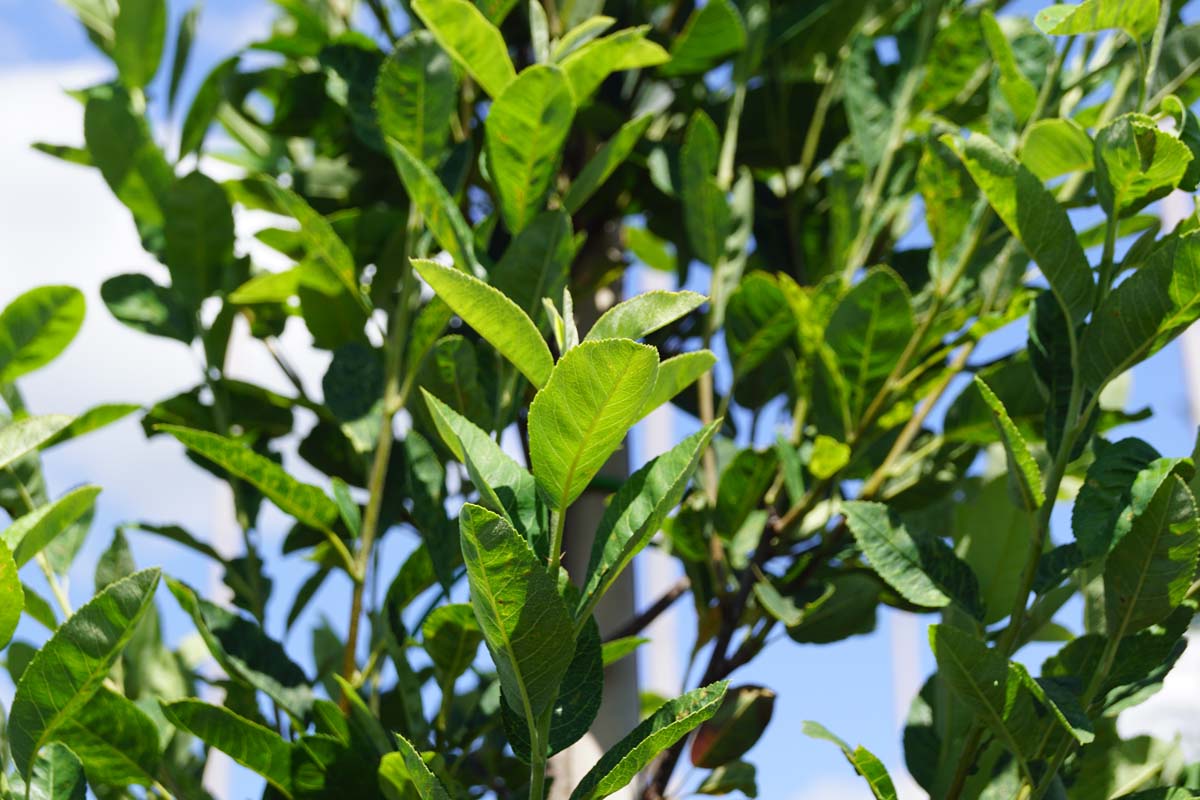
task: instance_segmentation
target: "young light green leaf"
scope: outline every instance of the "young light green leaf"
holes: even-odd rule
[[[1091,311],[1095,292],[1091,269],[1065,211],[1037,177],[989,138],[981,134],[974,134],[966,141],[950,138],[943,140],[956,151],[997,214],[1038,265],[1068,318],[1076,325]]]
[[[158,729],[154,721],[131,700],[103,686],[81,710],[58,729],[54,738],[68,746],[80,758],[92,782],[117,786],[139,785],[150,786],[155,783],[160,758]]]
[[[164,47],[167,22],[167,5],[165,0],[122,0],[113,24],[114,38],[112,57],[117,66],[122,82],[132,88],[140,88],[149,84],[158,70]]]
[[[530,452],[535,479],[552,509],[563,511],[580,495],[600,468],[620,445],[631,426],[637,421],[655,383],[658,364],[657,350],[628,340],[585,341],[562,357],[531,405],[529,413]]]
[[[820,434],[814,439],[808,467],[813,476],[821,480],[832,478],[848,464],[851,456],[851,448],[847,444],[827,435]]]
[[[426,619],[422,627],[424,646],[437,671],[441,685],[448,691],[453,691],[453,683],[474,661],[479,646],[483,640],[483,633],[473,614],[471,605],[466,604],[450,604],[435,608]]]
[[[174,182],[163,197],[164,227],[166,258],[173,288],[194,307],[220,287],[223,269],[234,259],[234,224],[231,204],[222,185],[197,170]],[[303,202],[296,198],[293,206]]]
[[[18,568],[7,545],[0,541],[0,650],[10,642],[18,624],[25,604],[24,593],[18,574]]]
[[[641,410],[639,420],[673,398],[697,380],[716,363],[716,356],[710,350],[700,350],[681,354],[670,358],[659,364],[654,386]]]
[[[25,455],[44,446],[75,420],[72,416],[58,414],[24,417],[0,427],[0,469],[7,467]]]
[[[735,7],[727,0],[712,0],[694,9],[681,32],[675,38],[670,49],[670,59],[660,70],[663,75],[676,76],[705,72],[727,57],[741,50],[746,45],[746,28]]]
[[[1038,90],[1019,68],[1012,46],[992,13],[986,10],[981,13],[979,18],[982,32],[998,71],[998,87],[1015,116],[1017,124],[1025,124],[1037,104]]]
[[[653,115],[645,114],[625,123],[600,149],[588,162],[573,181],[563,200],[563,206],[567,212],[573,214],[577,213],[590,198],[628,157],[654,119]]]
[[[186,699],[162,705],[163,712],[172,724],[193,734],[209,745],[228,755],[236,762],[266,779],[283,797],[292,798],[292,749],[277,732],[242,717],[227,708],[207,704],[197,700]]]
[[[1049,6],[1038,11],[1034,19],[1036,25],[1045,33],[1055,35],[1091,34],[1111,29],[1120,29],[1128,33],[1137,42],[1144,40],[1154,30],[1158,16],[1159,3],[1155,0],[1085,0],[1078,4],[1061,4]]]
[[[1030,511],[1040,508],[1045,501],[1041,472],[1018,428],[1009,415],[1002,402],[985,382],[978,375],[974,381],[981,396],[990,408],[1008,458],[1009,465],[1008,472],[1010,483],[1023,508]]]
[[[414,31],[400,40],[380,69],[375,88],[375,104],[380,132],[385,137],[396,141],[415,157],[428,164],[444,149],[451,118],[456,109],[457,81],[451,61],[427,31]]]
[[[1196,501],[1184,481],[1177,475],[1169,474],[1159,484],[1141,514],[1135,510],[1130,529],[1114,547],[1105,564],[1104,573],[1105,614],[1109,636],[1119,639],[1164,619],[1184,600],[1195,575],[1200,548]]]
[[[668,61],[670,57],[666,50],[645,38],[650,29],[648,25],[620,30],[608,36],[591,41],[562,58],[561,67],[565,70],[573,92],[576,107],[583,107],[603,81],[614,72],[660,65]]]
[[[336,504],[319,488],[299,481],[287,474],[279,464],[255,452],[243,444],[216,434],[174,425],[158,425],[155,430],[170,434],[190,450],[206,458],[234,475],[251,483],[282,510],[308,526],[321,530],[329,530],[340,516]]]
[[[505,700],[531,727],[554,700],[574,652],[574,636],[571,616],[558,592],[557,583],[526,543],[504,519],[478,505],[466,504],[460,513],[460,534],[472,605],[498,672]]]
[[[433,261],[413,259],[413,267],[441,299],[530,380],[538,388],[545,386],[555,366],[550,350],[538,329],[529,316],[499,290],[453,267],[447,267]]]
[[[606,507],[597,528],[583,589],[576,615],[577,620],[588,618],[600,598],[605,594],[622,571],[659,530],[670,511],[677,506],[689,482],[702,453],[721,425],[721,421],[714,421],[663,454],[654,458],[627,479]]]
[[[543,201],[553,182],[561,156],[562,147],[569,132],[574,115],[574,101],[565,74],[558,66],[538,64],[522,71],[493,102],[485,123],[485,144],[493,183],[499,196],[499,207],[509,231],[518,234],[542,209]]]
[[[467,0],[413,0],[412,9],[447,53],[474,78],[477,83],[494,99],[499,97],[516,76],[503,36],[475,5]]]
[[[473,243],[473,234],[448,191],[433,171],[397,141],[388,139],[386,144],[410,199],[420,211],[427,227],[460,269],[468,270],[477,277],[482,277],[483,271],[478,262]]]
[[[604,642],[602,648],[602,662],[605,668],[632,654],[643,645],[650,642],[649,638],[638,636],[629,636]]]
[[[896,800],[897,796],[894,785],[885,767],[875,755],[861,746],[853,749],[844,741],[818,723],[811,721],[805,721],[802,726],[803,732],[810,737],[830,741],[837,745],[856,772],[866,780],[876,800]]]
[[[703,295],[688,291],[673,292],[662,290],[653,290],[639,294],[608,309],[596,322],[583,341],[620,338],[640,339],[683,317],[703,304],[707,298]]]
[[[78,289],[66,286],[42,286],[26,292],[15,299],[0,313],[0,383],[6,383],[48,364],[66,348],[78,333],[85,315],[85,299]]]
[[[55,742],[48,745],[41,750],[33,766],[32,775],[28,777],[27,790],[25,797],[29,800],[85,800],[87,793],[87,783],[83,766],[77,756],[64,744]]]
[[[25,669],[13,700],[8,724],[9,742],[13,758],[21,774],[28,775],[38,752],[66,724],[70,723],[102,685],[111,667],[133,634],[137,624],[150,606],[160,577],[159,569],[149,569],[113,583],[79,610],[61,626]]]
[[[726,680],[691,691],[666,703],[605,753],[597,763],[582,779],[570,796],[570,800],[599,800],[612,794],[624,787],[659,754],[699,725],[713,716],[720,706],[728,685]]]
[[[1159,129],[1154,119],[1143,115],[1125,114],[1098,131],[1095,143],[1095,176],[1097,197],[1102,208],[1111,216],[1128,214],[1169,193],[1180,183],[1193,157],[1187,145],[1170,133]]]
[[[969,568],[945,543],[934,537],[914,537],[897,515],[879,502],[853,501],[842,505],[847,524],[857,543],[877,573],[906,599],[919,605],[936,608],[944,607],[953,602],[972,615],[980,616],[977,580]]]
[[[1084,172],[1092,170],[1094,145],[1086,130],[1076,122],[1068,118],[1039,119],[1031,125],[1019,155],[1022,163],[1040,180],[1045,181],[1074,172]]]
[[[152,335],[175,339],[189,344],[195,336],[195,326],[191,315],[172,291],[166,287],[160,286],[147,276],[135,273],[118,275],[104,281],[101,287],[101,297],[111,314],[120,322],[130,327]]]
[[[387,800],[451,800],[450,796],[442,785],[431,772],[413,745],[401,735],[396,734],[397,752],[385,754],[379,765],[379,785]]]
[[[17,519],[0,535],[0,539],[12,552],[17,568],[24,566],[56,537],[93,509],[96,498],[101,490],[95,486],[82,486],[70,491],[52,503],[43,505]]]

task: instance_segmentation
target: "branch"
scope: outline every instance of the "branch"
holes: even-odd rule
[[[652,604],[618,629],[609,637],[609,641],[636,635],[640,633],[674,604],[674,602],[687,593],[690,588],[690,578],[683,576]]]

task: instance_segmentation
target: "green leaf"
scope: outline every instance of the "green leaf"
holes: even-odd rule
[[[724,254],[726,237],[730,227],[730,210],[724,194],[713,176],[718,162],[720,139],[714,123],[702,110],[696,110],[689,123],[680,154],[680,179],[685,229],[690,244],[697,258],[711,266],[718,265]]]
[[[551,54],[554,61],[560,61],[571,53],[598,37],[614,25],[616,21],[612,16],[596,15],[584,19],[564,34],[554,45]]]
[[[670,49],[670,61],[663,65],[660,71],[663,75],[676,76],[706,72],[722,60],[744,48],[746,44],[746,28],[735,7],[727,0],[711,0],[693,11],[681,32],[675,38]]]
[[[550,350],[538,329],[529,316],[499,290],[460,270],[427,260],[413,259],[413,267],[443,301],[465,322],[473,328],[520,371],[538,388],[545,386],[551,375],[554,363]]]
[[[669,60],[670,56],[662,47],[645,38],[651,27],[644,25],[622,30],[608,36],[591,41],[562,58],[560,64],[566,73],[572,89],[576,107],[581,108],[606,78],[614,72],[660,65]]]
[[[41,286],[16,297],[0,314],[0,383],[6,383],[46,365],[59,355],[72,341],[81,327],[85,313],[84,295],[78,290],[67,286]]]
[[[865,35],[857,35],[850,44],[844,66],[845,102],[847,124],[851,133],[851,140],[864,164],[874,170],[882,159],[892,121],[891,87],[880,65],[873,38]]]
[[[17,568],[22,567],[41,551],[56,537],[93,509],[96,498],[102,489],[96,486],[83,486],[70,491],[52,503],[43,505],[13,521],[0,535],[0,539],[12,552]]]
[[[396,739],[399,752],[389,753],[382,758],[379,768],[379,779],[380,787],[387,800],[451,800],[450,796],[442,785],[431,772],[412,744],[401,735],[397,734]]]
[[[53,414],[23,418],[0,427],[0,469],[8,467],[22,457],[44,446],[74,421],[73,416]]]
[[[562,70],[552,65],[534,65],[522,71],[493,102],[485,123],[485,144],[493,184],[499,197],[499,206],[507,227],[514,233],[520,232],[542,209],[544,198],[552,186],[561,157],[562,147],[570,130],[575,108],[570,87]]]
[[[262,776],[285,797],[292,798],[292,748],[277,732],[244,718],[225,708],[206,704],[197,700],[186,699],[168,704],[162,704],[162,710],[172,724],[193,734],[209,745],[223,752],[239,764]]]
[[[735,761],[717,768],[710,773],[695,790],[697,794],[717,796],[728,794],[732,792],[740,792],[751,799],[757,797],[758,791],[756,779],[756,770],[754,765],[741,761]]]
[[[140,88],[149,84],[158,70],[164,47],[167,22],[167,5],[165,0],[122,0],[113,24],[114,42],[111,56],[118,69],[122,82],[133,88]]]
[[[88,99],[84,116],[84,132],[86,145],[93,161],[114,193],[131,212],[143,237],[153,239],[160,234],[159,228],[163,223],[162,199],[175,180],[174,171],[153,138],[146,118],[135,111],[129,94],[122,89],[114,88],[111,93],[94,95]]]
[[[140,405],[127,403],[105,403],[92,407],[75,417],[73,421],[42,447],[50,448],[100,429],[120,420],[132,413],[142,409]]]
[[[845,742],[818,723],[811,721],[804,721],[802,728],[803,732],[810,737],[830,741],[837,745],[857,773],[867,781],[873,796],[878,800],[896,800],[897,794],[890,776],[881,761],[873,754],[861,746],[853,749]]]
[[[606,668],[632,654],[643,645],[649,643],[650,639],[639,636],[629,636],[604,642],[602,648],[602,663]]]
[[[685,316],[702,305],[708,299],[703,295],[688,291],[677,291],[653,290],[639,294],[608,309],[591,328],[584,341],[621,338],[640,339]]]
[[[846,444],[824,434],[820,434],[814,439],[808,467],[813,476],[821,480],[832,478],[849,463],[851,455],[851,448]]]
[[[1140,514],[1135,511],[1129,531],[1115,546],[1107,559],[1104,570],[1104,591],[1107,629],[1110,636],[1117,639],[1165,619],[1184,599],[1195,576],[1200,548],[1196,502],[1184,481],[1176,475],[1170,474],[1158,486]]]
[[[1127,438],[1114,443],[1096,447],[1095,459],[1089,467],[1072,510],[1072,529],[1084,560],[1088,561],[1106,556],[1114,544],[1127,534],[1134,515],[1125,512],[1130,503],[1130,491],[1139,473],[1159,457],[1158,451],[1144,441],[1134,438]]]
[[[535,479],[552,509],[563,511],[581,494],[600,468],[621,444],[630,428],[637,420],[654,385],[658,364],[657,351],[652,347],[619,339],[584,342],[562,357],[531,405],[528,416],[531,460]]]
[[[264,693],[297,720],[305,719],[314,702],[309,682],[302,669],[292,661],[279,643],[269,638],[259,626],[238,614],[199,598],[193,589],[182,582],[167,578],[167,585],[182,609],[190,617],[205,645],[216,661],[230,678]]]
[[[853,501],[841,506],[851,533],[877,573],[905,599],[922,606],[940,608],[955,603],[977,618],[981,614],[977,581],[970,569],[938,538],[926,536],[915,537],[898,516],[881,503]]]
[[[226,82],[237,73],[238,57],[235,55],[216,65],[205,78],[197,90],[183,122],[180,137],[180,157],[200,152],[209,129],[216,118],[225,98]]]
[[[605,753],[597,763],[583,778],[570,796],[570,800],[596,800],[611,795],[625,786],[660,753],[715,714],[720,705],[728,685],[726,680],[691,691],[666,703]]]
[[[152,335],[170,338],[189,344],[195,337],[195,328],[192,315],[169,288],[160,286],[146,275],[132,273],[115,276],[104,281],[100,289],[101,297],[111,314],[120,322],[132,328]]]
[[[380,132],[399,143],[410,153],[425,163],[432,163],[445,146],[451,119],[456,110],[457,81],[451,61],[427,31],[414,31],[400,40],[381,68],[375,87],[375,104]]]
[[[60,627],[24,671],[12,703],[8,726],[9,742],[14,762],[21,773],[28,775],[38,752],[65,725],[71,722],[103,684],[113,664],[133,634],[138,623],[151,605],[160,575],[159,569],[143,570],[112,584],[81,608]]]
[[[132,701],[106,688],[102,687],[77,714],[63,724],[55,734],[55,739],[67,745],[81,760],[91,782],[116,786],[140,785],[149,786],[155,784],[160,757],[158,728],[153,720]]]
[[[329,530],[340,516],[336,504],[319,488],[299,481],[287,474],[281,466],[238,442],[215,434],[173,425],[158,425],[155,430],[170,434],[190,450],[211,461],[232,474],[251,483],[282,510],[304,524],[320,530]]]
[[[769,724],[773,714],[776,692],[764,687],[755,685],[744,685],[729,690],[716,714],[699,727],[692,741],[690,754],[693,765],[706,768],[714,768],[739,759],[756,744]]]
[[[483,633],[473,614],[471,606],[467,604],[453,604],[436,607],[426,619],[422,627],[423,642],[426,651],[433,662],[444,690],[453,692],[453,683],[474,661],[479,646],[483,640]]]
[[[655,117],[650,114],[645,114],[625,123],[596,153],[573,180],[568,191],[563,199],[563,207],[570,214],[576,214],[597,190],[602,186],[616,169],[627,159]]]
[[[164,195],[163,202],[166,262],[171,275],[173,288],[194,307],[220,287],[223,269],[233,260],[234,230],[232,207],[223,187],[204,174],[197,171],[177,180]]]
[[[562,297],[574,251],[570,217],[561,210],[539,213],[510,243],[503,256],[489,271],[490,283],[514,301],[536,324],[543,319],[543,297]]]
[[[59,743],[51,743],[42,749],[33,765],[32,774],[29,778],[26,797],[30,800],[85,800],[87,793],[87,785],[83,766],[78,758],[66,745]]]
[[[735,375],[741,377],[750,373],[765,362],[781,347],[793,338],[796,328],[796,317],[783,291],[773,276],[759,270],[745,277],[730,297],[726,311],[726,341]]]
[[[1127,32],[1136,41],[1142,41],[1153,32],[1158,18],[1158,2],[1154,0],[1085,0],[1077,5],[1063,4],[1049,6],[1038,11],[1034,19],[1036,25],[1045,33],[1055,35],[1089,34],[1111,29],[1120,29]]]
[[[177,32],[167,98],[167,108],[168,116],[173,116],[179,88],[189,59],[197,28],[202,8],[201,2],[197,1],[181,18]]]
[[[988,480],[972,481],[966,485],[962,501],[954,505],[953,526],[956,553],[970,566],[979,583],[980,597],[985,610],[984,624],[992,624],[1008,616],[1014,606],[1028,555],[1032,533],[1029,514],[1012,501],[1008,478],[999,476]]]
[[[716,421],[688,437],[665,453],[656,457],[635,472],[625,481],[606,507],[597,528],[579,606],[576,615],[577,620],[586,617],[624,569],[659,530],[668,515],[679,503],[703,452],[722,422]]]
[[[571,616],[558,592],[557,584],[527,544],[504,519],[479,506],[466,503],[459,515],[461,540],[472,604],[497,670],[505,699],[532,729],[539,717],[554,701],[575,649]]]
[[[986,136],[974,134],[966,141],[950,139],[943,140],[956,151],[997,214],[1038,265],[1067,316],[1075,324],[1079,324],[1092,309],[1095,291],[1092,272],[1065,211],[1036,176]]]
[[[1097,132],[1095,144],[1095,176],[1097,197],[1102,208],[1111,216],[1128,214],[1169,193],[1180,183],[1193,157],[1187,145],[1170,133],[1160,130],[1153,119],[1144,115],[1126,114],[1116,119]]]
[[[980,14],[981,29],[998,71],[998,88],[1014,114],[1016,123],[1023,126],[1037,105],[1038,90],[1019,68],[1012,46],[992,13],[986,10]]]
[[[1094,146],[1090,136],[1078,123],[1068,118],[1040,119],[1031,124],[1020,154],[1020,161],[1040,180],[1045,181],[1074,172],[1086,172],[1092,170]]]
[[[0,649],[6,647],[11,640],[18,624],[25,604],[24,593],[18,574],[18,569],[8,545],[0,541]]]
[[[1041,507],[1046,500],[1042,485],[1041,472],[1018,428],[1009,415],[1002,402],[982,378],[976,376],[975,383],[981,396],[990,408],[1008,459],[1008,472],[1010,483],[1022,507],[1026,510],[1032,511]]]
[[[411,8],[431,32],[443,49],[472,76],[484,91],[495,100],[517,76],[504,40],[499,30],[468,0],[413,0]]]
[[[386,142],[390,154],[412,203],[420,210],[426,225],[439,243],[450,255],[456,265],[481,277],[483,273],[474,250],[473,234],[450,194],[434,172],[401,144],[389,138]]]
[[[711,369],[717,360],[715,354],[708,350],[700,350],[681,354],[667,359],[659,364],[654,386],[640,412],[643,418],[665,403],[669,401]]]
[[[1081,376],[1086,386],[1098,390],[1115,377],[1156,352],[1181,333],[1200,315],[1200,235],[1193,234],[1182,237],[1170,237],[1155,250],[1145,265],[1115,287],[1097,308],[1092,321],[1085,330],[1080,343]]]

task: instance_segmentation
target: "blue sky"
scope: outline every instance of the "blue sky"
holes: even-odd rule
[[[105,276],[137,269],[161,276],[160,268],[141,252],[128,217],[93,172],[55,162],[28,149],[33,140],[76,143],[82,138],[78,107],[58,91],[105,77],[109,72],[65,7],[48,0],[0,0],[0,99],[12,114],[0,135],[0,162],[7,168],[0,214],[7,228],[0,263],[0,302],[36,285],[59,281],[79,285],[88,295],[90,312],[82,335],[58,363],[27,380],[26,389],[35,412],[77,412],[99,401],[131,401],[148,404],[194,385],[199,378],[192,357],[177,343],[152,340],[116,325],[104,311],[96,289]],[[896,774],[903,773],[899,722],[910,693],[931,668],[924,628],[934,620],[883,612],[877,632],[832,646],[801,646],[784,639],[735,677],[738,683],[762,683],[779,691],[774,722],[749,758],[760,765],[760,797],[788,800],[870,797],[830,745],[800,735],[801,720],[817,719],[847,739],[872,748]],[[221,542],[229,539],[228,499],[223,487],[185,461],[177,444],[159,440],[145,441],[136,422],[129,420],[47,456],[47,471],[52,495],[89,480],[105,485],[92,535],[73,575],[71,596],[77,606],[90,595],[92,565],[115,525],[136,515],[154,522],[180,522],[197,535]],[[1174,344],[1135,372],[1128,407],[1153,406],[1158,416],[1120,433],[1142,436],[1166,455],[1188,455],[1195,431],[1189,420],[1180,348]],[[267,29],[273,7],[265,0],[207,0],[183,94],[184,107],[207,69]],[[135,555],[142,566],[161,564],[170,573],[206,588],[213,579],[208,565],[180,548],[146,537],[134,537]],[[276,557],[287,521],[268,507],[259,528],[279,592],[284,597],[309,571],[301,559]],[[238,344],[233,357],[233,374],[289,391],[269,360],[251,344]],[[345,608],[345,586],[327,588],[287,644],[300,663],[311,664],[307,631],[326,609]],[[304,357],[306,337],[293,329],[283,341],[314,392],[326,365],[322,356]],[[1019,345],[1025,333],[1017,326],[997,336],[975,356],[980,362]],[[166,595],[160,597],[170,637],[184,637],[189,629]],[[410,543],[401,532],[385,539],[382,564],[397,564]],[[678,680],[678,675],[643,662],[648,682],[658,687]],[[270,608],[270,632],[280,637],[287,608],[280,601]],[[249,776],[235,771],[233,797],[253,796]],[[691,619],[681,602],[677,619],[689,648]],[[1051,648],[1031,646],[1024,656],[1035,667]],[[303,478],[318,480],[293,454],[287,462]],[[1068,530],[1064,512],[1054,519],[1058,537]],[[634,459],[641,458],[648,445],[640,438],[633,445]],[[25,622],[19,635],[33,639],[40,633]],[[8,700],[12,688],[0,678],[0,696]],[[173,19],[188,6],[171,0]],[[1041,5],[1025,1],[1012,7],[1027,10]],[[657,593],[643,585],[643,601]],[[340,615],[331,624],[344,628]]]

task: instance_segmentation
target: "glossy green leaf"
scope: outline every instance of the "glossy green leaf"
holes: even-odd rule
[[[881,503],[861,501],[844,503],[842,509],[851,533],[877,573],[908,601],[927,607],[940,608],[953,602],[976,617],[980,613],[977,581],[970,569],[938,538],[927,536],[914,536],[900,518]]]
[[[441,299],[531,381],[538,388],[545,386],[555,365],[549,348],[535,324],[524,311],[497,289],[453,267],[447,267],[433,261],[413,259],[413,267]]]
[[[190,450],[211,461],[234,475],[251,483],[283,511],[305,524],[318,529],[329,529],[338,519],[337,505],[319,488],[299,481],[287,474],[281,466],[238,442],[207,432],[171,425],[159,425],[156,429],[174,437]]]
[[[598,800],[614,793],[630,783],[655,757],[717,712],[729,683],[722,681],[692,691],[666,703],[605,753],[593,768],[584,776],[570,796],[570,800]]]
[[[375,104],[380,132],[399,143],[410,153],[426,163],[431,163],[444,148],[452,114],[456,111],[457,81],[451,61],[427,31],[415,31],[399,41],[380,69],[375,88]]]
[[[947,141],[955,150],[992,207],[1040,268],[1067,316],[1075,323],[1080,323],[1092,309],[1095,291],[1091,270],[1065,211],[1035,175],[986,136],[975,134],[965,141],[951,139]]]
[[[990,408],[1008,459],[1008,474],[1016,496],[1024,509],[1032,511],[1040,508],[1045,501],[1041,472],[1017,426],[1009,415],[1002,402],[985,382],[981,378],[975,377],[975,384],[981,396]]]
[[[446,691],[453,691],[453,683],[474,661],[479,646],[483,640],[483,634],[473,614],[471,606],[467,604],[453,604],[436,607],[426,619],[422,627],[424,646],[438,673],[440,682]]]
[[[571,616],[558,592],[556,582],[526,543],[504,519],[479,506],[466,504],[460,513],[460,532],[472,605],[498,672],[503,693],[510,706],[531,726],[554,701],[574,651],[574,637]]]
[[[621,572],[660,529],[668,515],[679,503],[703,452],[722,423],[718,420],[686,438],[667,452],[654,458],[627,479],[606,507],[597,527],[579,608],[576,613],[577,619],[589,614],[599,600],[608,590]]]
[[[570,87],[562,70],[553,65],[535,65],[522,71],[493,102],[485,122],[485,143],[492,180],[498,194],[501,213],[509,230],[517,234],[542,210],[544,197],[552,186],[561,157],[561,152],[574,116],[574,104]]]
[[[657,351],[651,347],[620,339],[583,342],[562,357],[530,406],[529,427],[530,450],[534,475],[543,494],[552,509],[563,511],[579,496],[606,461],[621,444],[632,425],[637,421],[654,385],[658,364]]]
[[[125,325],[148,334],[170,338],[189,344],[195,338],[195,325],[191,314],[170,289],[159,285],[146,275],[132,273],[115,276],[104,281],[101,287],[101,297],[112,316]]]
[[[0,535],[0,539],[12,551],[17,567],[23,566],[46,547],[52,540],[93,509],[96,498],[102,490],[95,486],[83,486],[72,490],[53,502],[43,505],[13,521]]]
[[[292,798],[292,748],[274,731],[242,717],[225,708],[190,699],[162,705],[163,712],[172,724],[193,734],[209,745],[223,752],[239,764],[262,776],[285,797]]]
[[[18,568],[7,545],[0,541],[0,649],[4,648],[11,641],[25,605],[24,591],[17,573]]]
[[[650,26],[641,26],[622,30],[610,35],[591,41],[562,58],[560,63],[569,80],[577,107],[583,107],[605,79],[615,72],[661,65],[671,58],[662,47],[646,38]]]
[[[596,153],[573,180],[568,191],[563,199],[563,207],[571,214],[577,213],[591,197],[629,156],[655,118],[647,113],[624,124]]]
[[[660,290],[653,290],[641,293],[608,309],[591,328],[584,341],[621,338],[640,339],[683,317],[703,305],[707,298],[700,294],[688,291],[675,292]]]
[[[138,785],[149,786],[156,782],[159,766],[159,731],[154,721],[132,701],[103,686],[77,714],[60,726],[53,737],[68,746],[80,758],[92,782],[118,786]]]
[[[114,22],[114,42],[112,57],[118,68],[122,82],[131,87],[138,88],[144,87],[152,80],[158,69],[164,48],[167,22],[167,0],[122,0]]]
[[[59,743],[51,743],[42,749],[33,765],[32,774],[28,780],[26,797],[30,800],[85,800],[87,793],[87,784],[84,769],[79,759],[66,745]]]
[[[0,383],[8,382],[44,366],[58,356],[72,341],[81,327],[85,313],[85,303],[83,295],[79,290],[65,286],[43,286],[29,291],[17,297],[0,312]]]
[[[672,42],[669,61],[660,70],[664,75],[675,76],[693,74],[707,71],[720,61],[745,47],[746,41],[746,28],[735,7],[727,0],[711,0],[693,11],[681,31]]]
[[[1200,316],[1200,235],[1193,234],[1181,237],[1171,237],[1157,248],[1145,265],[1115,287],[1099,305],[1080,341],[1081,376],[1085,385],[1097,391],[1120,374],[1156,352],[1181,333]]]
[[[829,741],[837,745],[856,772],[867,781],[873,796],[878,800],[896,800],[897,794],[893,783],[885,767],[877,757],[863,747],[852,748],[844,741],[816,722],[806,721],[802,727],[803,732],[810,737]]]
[[[217,182],[200,172],[193,172],[173,183],[163,198],[164,226],[167,265],[171,275],[173,288],[194,307],[220,287],[223,268],[233,260],[234,226],[232,207],[224,189]]]
[[[1110,215],[1125,214],[1140,209],[1150,202],[1166,195],[1180,183],[1193,157],[1187,145],[1170,133],[1160,130],[1152,118],[1140,115],[1129,114],[1119,117],[1097,132],[1095,144],[1095,176],[1097,197],[1102,208]]]
[[[1121,29],[1138,41],[1145,40],[1154,29],[1158,16],[1158,2],[1154,0],[1084,0],[1080,3],[1052,5],[1039,10],[1035,16],[1035,24],[1045,33],[1056,35],[1066,35],[1095,33],[1111,29]]]
[[[1039,120],[1031,124],[1020,154],[1020,161],[1040,180],[1045,181],[1074,172],[1086,172],[1092,170],[1094,145],[1088,133],[1077,123],[1069,119],[1052,118]]]
[[[715,354],[707,350],[700,350],[678,355],[667,359],[659,364],[654,386],[641,410],[641,419],[675,397],[713,367],[717,360]]]
[[[149,569],[113,583],[79,610],[59,628],[24,671],[12,703],[8,726],[9,742],[14,762],[22,774],[29,774],[38,751],[65,725],[71,722],[103,684],[113,664],[133,635],[137,624],[151,605],[160,574],[157,569]]]
[[[389,800],[451,800],[450,796],[442,785],[432,773],[412,744],[401,735],[397,735],[396,740],[398,752],[386,754],[382,759],[379,768],[379,783],[385,797]]]
[[[1107,629],[1110,636],[1119,638],[1161,621],[1184,600],[1195,575],[1200,548],[1196,501],[1184,481],[1176,475],[1168,475],[1158,486],[1141,513],[1135,513],[1128,533],[1115,545],[1106,562],[1104,570],[1104,592]]]
[[[637,651],[641,646],[650,642],[649,638],[638,636],[629,636],[604,642],[602,648],[602,664],[607,667],[621,660]]]
[[[498,98],[516,76],[505,42],[499,30],[468,0],[413,0],[412,9],[430,31],[441,46],[493,99]]]
[[[44,446],[73,422],[74,418],[68,415],[52,414],[24,418],[6,424],[0,428],[0,469],[8,467],[22,457]]]
[[[440,244],[449,254],[459,268],[470,271],[476,275],[482,275],[474,249],[472,233],[450,194],[435,173],[402,145],[389,139],[386,144],[410,199],[421,212],[426,225]]]

